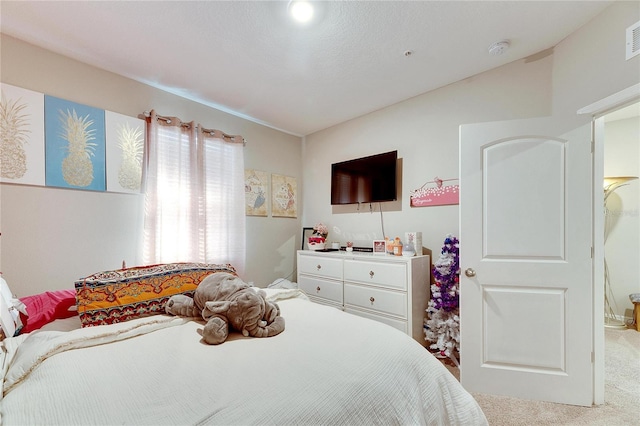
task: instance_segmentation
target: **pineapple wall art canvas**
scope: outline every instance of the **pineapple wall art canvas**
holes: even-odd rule
[[[104,110],[45,95],[45,135],[46,157],[46,185],[56,187],[75,188],[99,191],[106,191],[105,120]]]
[[[6,182],[33,185],[45,185],[44,115],[44,94],[2,83],[0,87],[1,94],[0,103],[0,182]]]
[[[142,171],[142,164],[144,151],[146,122],[143,120],[109,111],[105,111],[106,149],[107,179],[107,191],[115,192],[136,193],[141,193]]]

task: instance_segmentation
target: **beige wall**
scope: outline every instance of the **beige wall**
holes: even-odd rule
[[[356,206],[333,208],[330,204],[330,163],[396,149],[402,161],[401,211],[390,211],[392,203],[382,203],[385,233],[389,237],[400,236],[403,240],[405,231],[420,231],[423,235],[423,245],[437,255],[440,251],[445,235],[451,233],[458,235],[458,205],[415,208],[409,206],[409,193],[437,176],[443,179],[457,178],[459,174],[458,165],[459,125],[467,123],[502,120],[549,115],[551,111],[551,81],[552,55],[533,61],[521,60],[414,98],[367,115],[307,136],[303,156],[304,167],[303,222],[310,225],[322,220],[330,226],[329,240],[355,240],[356,245],[369,245],[371,240],[383,237],[380,215],[376,204],[376,213],[370,213],[368,204],[359,213]]]
[[[575,111],[640,82],[640,55],[625,61],[626,29],[640,20],[640,1],[617,1],[590,22],[562,41],[555,49],[553,71],[553,115],[564,117],[575,125],[588,121],[589,117],[577,115]]]
[[[553,107],[554,115],[562,116],[568,123],[579,124],[591,118],[576,115],[575,111],[634,85],[640,83],[640,54],[629,60],[625,60],[626,28],[640,20],[640,2],[634,1],[615,2],[591,22],[569,36],[556,47],[553,71]],[[639,249],[638,212],[638,183],[621,188],[608,199],[620,213],[604,248],[617,307],[615,314],[629,317],[633,307],[628,297],[631,292],[640,292],[640,270],[636,260],[640,257]],[[604,175],[639,175],[640,159],[638,152],[638,122],[632,119],[625,123],[617,122],[607,123],[605,127]]]
[[[383,203],[385,234],[391,237],[404,235],[404,231],[423,231],[423,244],[437,258],[446,233],[458,234],[459,206],[409,208],[409,193],[436,176],[444,179],[458,177],[458,129],[461,124],[552,115],[565,119],[568,127],[577,127],[590,121],[591,117],[577,115],[577,110],[621,90],[640,82],[640,56],[625,61],[625,29],[640,19],[640,2],[616,2],[593,20],[564,40],[550,52],[515,62],[313,134],[306,137],[303,155],[304,171],[303,222],[308,225],[321,220],[333,227],[328,239],[355,239],[366,245],[372,239],[382,237],[380,214],[366,212],[331,208],[329,199],[331,163],[370,154],[398,149],[403,168],[401,210],[392,212],[390,203]]]
[[[247,217],[247,280],[262,286],[293,272],[295,251],[299,246],[300,228],[322,221],[330,225],[329,240],[345,242],[348,238],[364,244],[382,236],[380,213],[357,212],[355,206],[339,209],[329,206],[330,163],[370,154],[397,149],[402,160],[403,174],[400,202],[384,214],[385,235],[402,237],[405,231],[423,231],[423,245],[438,255],[445,233],[458,233],[458,206],[409,208],[409,192],[437,176],[444,179],[458,177],[458,129],[460,124],[550,115],[564,116],[572,124],[586,123],[591,118],[575,115],[578,109],[640,81],[640,56],[624,61],[624,30],[640,19],[639,2],[616,2],[599,16],[559,44],[550,55],[541,55],[518,61],[310,135],[301,144],[300,139],[34,47],[3,35],[1,77],[3,82],[132,116],[152,107],[162,114],[196,120],[204,125],[243,135],[249,141],[245,154],[246,167],[298,177],[299,219]],[[2,184],[0,201],[2,206],[0,268],[18,296],[67,286],[76,278],[98,270],[118,267],[124,258],[130,264],[137,262],[139,241],[133,237],[140,230],[141,197]]]
[[[68,288],[78,278],[102,270],[119,268],[124,259],[130,267],[140,263],[142,196],[6,184],[0,185],[0,269],[14,292],[20,297],[49,289]],[[229,133],[243,135],[248,142],[245,151],[245,167],[301,178],[301,139],[269,128],[50,52],[2,34],[0,78],[2,82],[80,103],[135,117],[145,110],[155,109],[160,113],[198,122],[209,128],[217,128]],[[301,219],[249,217],[247,221],[247,264],[244,278],[258,285],[267,285],[277,278],[291,274],[294,268],[294,252],[297,247],[301,226]]]

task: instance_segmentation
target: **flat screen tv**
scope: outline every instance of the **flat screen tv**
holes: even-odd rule
[[[397,197],[396,169],[397,165],[397,150],[384,153],[337,163],[332,164],[331,179],[331,205],[395,201]]]

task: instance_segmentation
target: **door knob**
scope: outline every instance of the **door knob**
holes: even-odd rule
[[[467,268],[465,271],[465,275],[468,277],[475,277],[476,275],[476,274],[475,270],[471,268]]]

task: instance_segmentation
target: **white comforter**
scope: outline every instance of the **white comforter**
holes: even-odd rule
[[[398,425],[475,425],[486,424],[486,419],[475,401],[431,354],[409,337],[386,325],[310,302],[296,290],[271,291],[269,297],[277,297],[286,325],[284,333],[271,338],[245,338],[234,332],[224,344],[216,346],[202,344],[198,332],[203,323],[175,317],[156,316],[114,325],[80,329],[67,332],[42,331],[6,340],[3,345],[3,396],[0,409],[3,425],[78,424],[113,424],[184,425],[201,424],[246,425],[251,424]]]

